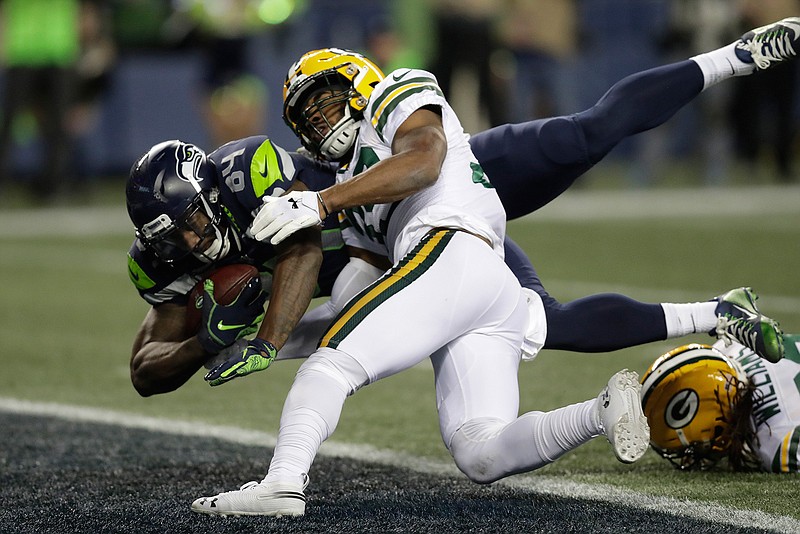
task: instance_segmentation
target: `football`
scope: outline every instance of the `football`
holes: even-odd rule
[[[203,298],[204,292],[203,288],[205,279],[211,279],[214,283],[214,298],[219,304],[229,305],[238,297],[244,287],[254,278],[259,279],[259,272],[256,267],[246,264],[232,264],[215,269],[209,273],[195,285],[190,294],[186,312],[185,331],[190,335],[196,334],[200,325]]]

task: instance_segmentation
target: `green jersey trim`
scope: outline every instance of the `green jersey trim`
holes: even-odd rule
[[[156,286],[155,282],[148,276],[129,253],[127,256],[128,270],[129,276],[134,285],[140,290],[144,291]]]

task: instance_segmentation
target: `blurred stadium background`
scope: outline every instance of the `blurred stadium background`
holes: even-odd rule
[[[281,85],[290,63],[306,50],[333,45],[366,52],[387,70],[399,65],[428,68],[438,75],[469,133],[497,124],[575,112],[592,105],[615,81],[630,73],[725,45],[756,24],[793,14],[794,2],[703,0],[259,0],[58,0],[95,6],[82,22],[81,53],[69,67],[77,74],[79,99],[68,120],[73,142],[71,171],[77,188],[120,179],[136,157],[158,141],[177,137],[211,150],[224,141],[256,132],[266,132],[283,147],[298,145],[281,120]],[[797,180],[793,165],[797,150],[796,129],[800,115],[796,62],[759,86],[787,88],[780,97],[738,80],[712,89],[677,115],[668,125],[620,145],[604,165],[623,164],[613,172],[621,186],[638,187],[675,184],[710,185],[745,183],[783,183]],[[25,183],[40,167],[43,148],[31,113],[22,113],[14,120],[12,160],[6,182]],[[45,20],[35,31],[48,32]]]

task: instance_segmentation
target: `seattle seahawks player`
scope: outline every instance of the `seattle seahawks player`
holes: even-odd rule
[[[616,84],[591,108],[571,115],[500,126],[473,136],[469,141],[472,149],[501,198],[509,220],[531,212],[553,200],[602,159],[626,137],[651,129],[663,123],[702,92],[729,78],[757,73],[795,58],[800,47],[800,18],[792,17],[750,31],[729,45],[689,59],[630,75]],[[754,304],[755,295],[742,289],[727,293],[715,311],[706,306],[638,303],[621,295],[601,294],[562,304],[548,293],[529,263],[516,263],[519,254],[508,254],[514,244],[507,243],[507,262],[525,287],[533,289],[543,300],[547,321],[547,336],[544,347],[586,352],[607,351],[660,339],[670,338],[706,329],[714,312],[722,318],[713,330],[728,339],[745,339],[744,329],[751,340],[743,343],[770,362],[780,360],[783,351],[780,331],[774,322],[760,315]],[[757,319],[749,328],[741,319],[745,314]],[[728,304],[726,300],[736,300],[738,304]]]
[[[258,332],[251,344],[274,357],[305,310],[315,290],[326,294],[347,260],[335,220],[326,229],[314,228],[277,247],[245,238],[243,231],[251,221],[251,210],[258,206],[262,195],[279,194],[294,188],[318,187],[330,181],[330,173],[321,173],[322,166],[301,155],[287,153],[262,136],[232,142],[207,155],[194,145],[172,140],[155,145],[132,166],[126,189],[128,212],[136,228],[136,238],[128,254],[129,275],[143,298],[152,305],[135,338],[131,361],[131,379],[138,392],[144,396],[171,391],[182,385],[212,356],[233,343],[239,337]],[[267,295],[258,287],[247,287],[235,304],[220,306],[213,300],[213,285],[207,286],[202,311],[203,325],[198,332],[185,332],[186,305],[191,288],[211,268],[234,262],[246,262],[256,265],[269,282],[271,297],[266,313],[263,306]],[[331,251],[323,261],[323,249]],[[323,175],[325,182],[314,181]]]

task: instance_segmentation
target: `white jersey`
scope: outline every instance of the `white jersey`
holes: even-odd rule
[[[472,152],[466,135],[455,113],[446,101],[433,75],[425,71],[412,69],[400,69],[391,73],[374,88],[361,122],[352,160],[337,172],[337,182],[345,182],[375,164],[392,156],[391,145],[398,128],[413,112],[425,106],[435,106],[441,108],[444,129],[448,144],[446,157],[438,180],[431,186],[399,202],[360,207],[344,210],[351,227],[343,232],[346,243],[388,256],[393,263],[402,257],[430,230],[436,227],[462,229],[486,238],[499,255],[503,256],[503,240],[505,236],[505,211],[495,191]]]
[[[728,347],[720,340],[713,347],[737,361],[743,368],[751,383],[757,387],[759,400],[755,403],[753,411],[753,422],[759,441],[759,448],[758,452],[762,469],[771,472],[800,472],[800,335],[784,336],[786,351],[785,358],[776,364],[769,363],[756,355],[753,351],[737,343],[733,343]]]

